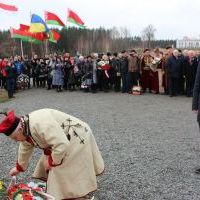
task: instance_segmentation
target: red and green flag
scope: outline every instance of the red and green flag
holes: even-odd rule
[[[61,37],[60,34],[53,30],[50,30],[49,39],[50,42],[57,43],[57,42],[60,38]]]
[[[10,30],[11,38],[18,38],[23,40],[24,41],[29,41],[30,39],[31,37],[32,39],[32,34],[28,32],[25,31],[12,28]]]
[[[0,8],[4,10],[11,11],[18,11],[18,8],[16,6],[12,5],[4,4],[5,3],[0,3]]]
[[[70,9],[69,8],[68,13],[67,21],[72,23],[82,28],[85,28],[85,25],[81,18],[73,11]]]
[[[45,37],[44,33],[40,33],[34,34],[29,32],[28,29],[29,31],[29,26],[21,24],[20,25],[20,29],[16,29],[12,28],[10,30],[11,38],[21,39],[22,41],[27,42],[40,43],[46,39],[46,35]]]
[[[45,12],[45,20],[47,24],[56,25],[64,27],[65,25],[62,21],[56,14],[46,11]]]
[[[20,24],[20,30],[26,32],[30,33],[32,38],[40,41],[45,41],[43,40],[48,39],[48,35],[45,33],[44,32],[32,33],[29,32],[30,26],[22,24]]]
[[[20,29],[21,31],[25,31],[29,32],[30,26],[22,24],[20,24]]]

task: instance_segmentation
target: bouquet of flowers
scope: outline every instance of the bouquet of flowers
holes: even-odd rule
[[[105,74],[107,77],[108,79],[109,77],[108,71],[110,68],[109,61],[102,61],[104,60],[100,61],[99,60],[98,65],[103,71],[104,69]]]
[[[5,199],[6,200],[44,200],[48,199],[51,200],[55,200],[55,198],[50,195],[49,196],[46,192],[45,194],[46,185],[42,183],[38,183],[30,182],[28,184],[22,183],[17,184],[16,181],[16,177],[13,177],[13,178],[10,184],[6,190],[6,188],[1,180],[0,184],[1,182],[0,189],[0,194],[1,200]]]
[[[154,58],[150,66],[150,69],[154,72],[155,72],[158,66],[161,62],[161,59],[159,58]]]

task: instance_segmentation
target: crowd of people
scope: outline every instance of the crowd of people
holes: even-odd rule
[[[56,53],[44,56],[44,58],[40,58],[35,54],[31,60],[26,57],[16,56],[13,58],[4,58],[0,59],[0,87],[7,89],[9,98],[14,98],[13,94],[18,88],[18,79],[20,76],[24,76],[28,77],[27,88],[33,87],[40,88],[54,89],[58,92],[65,90],[72,91],[81,89],[86,92],[90,92],[95,93],[99,91],[107,92],[112,91],[132,94],[134,86],[140,86],[142,93],[149,92],[155,94],[165,94],[171,97],[178,95],[185,95],[190,98],[193,94],[193,90],[198,64],[200,60],[200,55],[198,51],[190,50],[185,50],[183,51],[169,47],[163,50],[157,48],[153,50],[146,49],[140,54],[133,49],[128,51],[124,50],[119,53],[111,53],[101,54],[93,53],[87,56],[77,55],[73,57],[68,52],[63,55],[57,55]],[[22,81],[26,79],[19,79]]]

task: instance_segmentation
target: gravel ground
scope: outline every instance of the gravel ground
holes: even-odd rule
[[[40,89],[32,89],[18,94],[14,100],[1,104],[0,108],[13,108],[21,115],[37,109],[48,107],[58,109],[80,118],[90,124],[104,159],[106,168],[104,174],[98,178],[99,188],[95,195],[100,200],[195,200],[200,199],[200,176],[194,174],[194,170],[200,166],[200,137],[195,114],[191,112],[191,98],[179,97],[172,98],[162,95],[152,95],[148,94],[141,96],[134,96],[126,94],[106,93],[100,93],[94,94],[78,92],[64,92],[58,93]],[[5,137],[1,135],[0,140],[0,178],[8,179],[7,174],[10,168],[14,165],[17,152],[17,145],[9,140]],[[29,170],[20,177],[30,177],[35,165],[33,161],[29,166]],[[41,153],[42,152],[36,150],[32,160],[36,161]]]

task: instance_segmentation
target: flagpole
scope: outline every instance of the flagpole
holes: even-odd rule
[[[49,51],[49,42],[47,38],[45,41],[45,54],[48,55]]]
[[[31,55],[33,59],[33,49],[32,38],[30,43],[31,47]],[[30,11],[30,20],[32,16],[31,10]]]
[[[24,57],[23,44],[22,39],[20,39],[21,47],[21,53],[22,57]]]
[[[33,59],[33,48],[32,39],[30,43],[31,45],[31,53]]]
[[[13,42],[11,46],[13,47],[11,47],[12,51],[13,57],[15,56],[15,39],[13,39],[12,42]]]
[[[15,44],[15,40],[16,39],[12,38],[12,34],[11,32],[9,39],[9,41],[11,41],[10,45],[11,43],[10,48],[10,49],[12,52],[13,58],[14,56],[14,50],[15,46],[14,42]],[[11,30],[11,27],[10,28]]]

